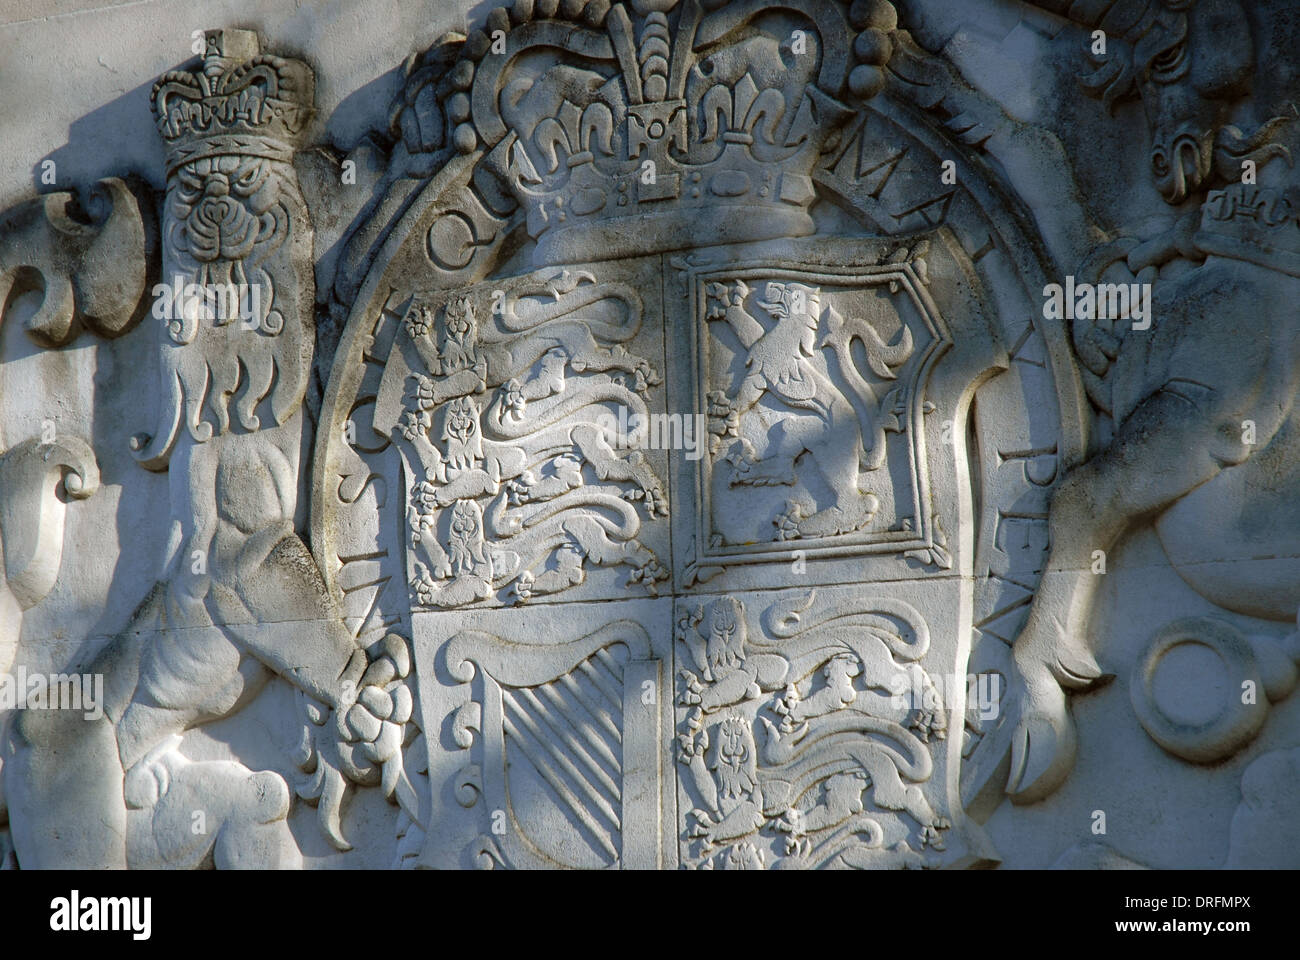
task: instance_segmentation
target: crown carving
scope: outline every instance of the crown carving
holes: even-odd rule
[[[168,173],[182,165],[206,157],[235,154],[290,162],[311,116],[314,97],[314,79],[311,69],[303,62],[260,53],[257,33],[244,30],[214,30],[204,32],[204,53],[196,70],[167,72],[153,85],[152,100],[158,128],[166,146]]]
[[[778,7],[755,2],[723,4],[701,0],[632,0],[628,3],[522,4],[490,13],[486,29],[466,38],[455,65],[432,62],[415,70],[396,120],[408,142],[445,125],[422,104],[423,87],[438,86],[450,145],[463,153],[484,150],[483,165],[521,206],[542,263],[616,257],[679,248],[684,236],[700,246],[811,234],[815,166],[856,111],[845,101],[870,97],[882,88],[893,10],[884,0],[850,5],[818,0],[787,0]]]

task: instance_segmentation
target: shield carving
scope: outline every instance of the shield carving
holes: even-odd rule
[[[1062,336],[1035,307],[1044,269],[978,164],[944,187],[944,161],[962,154],[923,113],[865,81],[851,38],[874,29],[837,4],[615,4],[582,23],[538,16],[507,31],[504,54],[454,44],[440,81],[412,73],[411,103],[431,84],[451,141],[394,180],[335,294],[348,313],[322,413],[313,516],[317,556],[362,638],[403,621],[414,636],[421,736],[406,747],[415,797],[404,806],[411,857],[431,866],[642,868],[946,867],[991,863],[997,856],[977,823],[982,797],[962,787],[962,762],[997,718],[1007,647],[1042,570],[1047,496],[1058,472],[1082,447],[1077,385],[1052,366],[1044,345]]]

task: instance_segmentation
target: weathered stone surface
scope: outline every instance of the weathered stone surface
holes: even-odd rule
[[[1295,186],[1295,26],[1283,0],[1057,2],[658,0],[517,3],[482,16],[439,6],[412,56],[345,2],[298,15],[269,0],[231,1],[161,43],[151,32],[111,51],[141,88],[114,101],[55,104],[87,115],[64,149],[0,171],[9,206],[0,226],[0,867],[830,868],[1294,866],[1300,517],[1295,310],[1300,274],[1300,199]],[[144,14],[56,3],[73,37]],[[0,28],[12,50],[39,49],[50,28],[36,13]],[[0,103],[3,123],[20,113],[21,84]]]

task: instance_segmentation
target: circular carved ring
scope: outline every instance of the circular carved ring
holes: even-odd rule
[[[1155,742],[1174,755],[1196,763],[1213,763],[1232,755],[1255,736],[1265,721],[1269,706],[1255,657],[1244,635],[1225,622],[1207,617],[1192,617],[1169,624],[1154,637],[1134,671],[1130,684],[1131,701],[1140,723]],[[1240,694],[1247,682],[1252,683],[1258,700],[1245,704]]]

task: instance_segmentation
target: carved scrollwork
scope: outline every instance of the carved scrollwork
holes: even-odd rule
[[[151,211],[141,200],[142,191],[115,177],[99,182],[84,203],[95,217],[87,217],[73,193],[58,191],[6,210],[0,220],[0,320],[16,297],[33,290],[42,293],[41,305],[24,322],[29,335],[41,345],[60,346],[73,339],[83,322],[105,338],[125,334],[142,316],[152,242],[146,218]]]
[[[13,595],[22,609],[33,607],[53,588],[59,573],[64,546],[64,519],[67,499],[88,499],[99,490],[100,478],[97,461],[89,445],[78,437],[67,436],[48,441],[29,439],[0,454],[0,544],[4,561],[5,588]]]

